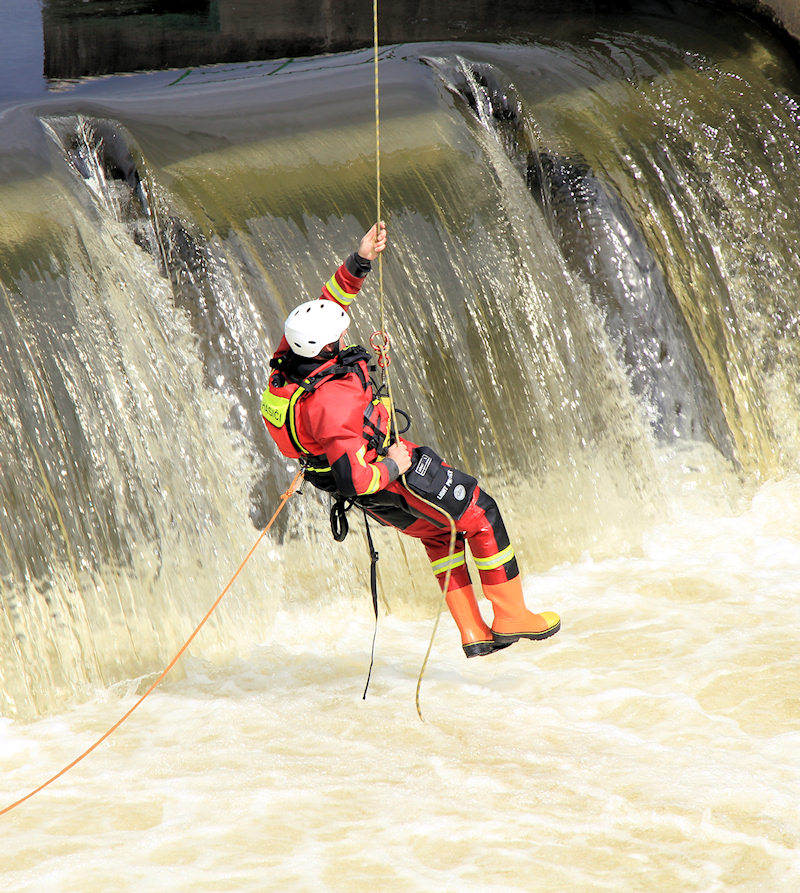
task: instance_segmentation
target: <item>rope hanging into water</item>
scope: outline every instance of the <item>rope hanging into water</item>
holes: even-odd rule
[[[387,333],[385,309],[382,254],[378,254],[378,277],[380,320],[381,330],[373,334],[371,343],[378,354],[383,381],[386,386],[389,402],[391,428],[398,430],[395,407],[391,385],[389,349],[390,340]],[[415,696],[415,704],[419,720],[424,721],[420,705],[420,695],[422,679],[429,659],[441,615],[444,608],[452,570],[450,566],[456,545],[457,533],[455,521],[444,511],[415,492],[415,496],[438,513],[446,516],[450,527],[450,541],[447,570],[442,586],[441,595],[433,628],[417,681]],[[379,73],[378,0],[373,0],[374,85],[375,103],[376,167],[376,237],[379,232],[382,214],[380,147],[380,96]],[[407,488],[405,473],[400,478]],[[383,344],[377,341],[378,336],[382,336]]]
[[[270,529],[297,487],[303,475],[302,467],[298,472],[281,498],[280,504],[231,578],[209,610],[173,658],[150,686],[124,715],[86,750],[52,777],[24,796],[0,810],[0,817],[31,798],[64,775],[91,753],[117,730],[134,712],[164,679],[182,656],[228,592],[264,537]]]

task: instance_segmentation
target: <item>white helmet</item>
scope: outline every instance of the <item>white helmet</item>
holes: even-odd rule
[[[284,330],[286,338],[293,352],[307,358],[316,356],[327,345],[338,340],[348,327],[350,320],[349,315],[334,301],[319,299],[299,305],[291,312],[286,320]]]

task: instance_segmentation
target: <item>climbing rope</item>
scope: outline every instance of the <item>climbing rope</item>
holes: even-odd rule
[[[261,542],[296,489],[303,475],[302,467],[297,473],[281,498],[280,504],[231,578],[209,610],[174,657],[145,692],[126,713],[86,750],[52,777],[24,796],[0,810],[0,816],[6,814],[38,793],[64,775],[91,753],[123,724],[164,679],[182,656],[221,602]]]
[[[387,331],[385,309],[382,254],[378,254],[378,277],[380,320],[380,330],[374,333],[369,341],[378,355],[378,363],[389,400],[389,405],[391,428],[398,432],[396,413],[389,370],[390,358],[389,353],[390,341]],[[415,706],[420,720],[424,721],[420,705],[420,695],[422,679],[427,665],[440,619],[445,603],[452,570],[450,566],[455,549],[457,537],[456,524],[452,517],[437,506],[415,492],[414,495],[427,505],[447,518],[450,528],[450,543],[447,568],[435,621],[425,656],[418,677],[415,696]],[[378,0],[373,0],[374,83],[375,105],[376,169],[376,237],[379,232],[382,214],[380,147],[380,97],[379,74],[378,7]],[[409,487],[404,473],[401,477],[404,486]]]
[[[373,31],[374,53],[374,92],[375,114],[376,149],[376,236],[380,227],[382,206],[381,184],[380,147],[380,101],[379,68],[378,12],[378,0],[373,0]],[[386,327],[385,322],[383,292],[383,273],[382,258],[379,254],[378,259],[381,328],[385,332]]]

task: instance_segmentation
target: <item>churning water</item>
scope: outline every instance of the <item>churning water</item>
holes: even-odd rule
[[[784,50],[744,19],[710,23],[700,14],[688,24],[652,19],[510,44],[428,44],[386,48],[381,61],[384,199],[392,246],[384,263],[397,402],[412,413],[414,435],[479,475],[504,508],[523,568],[530,607],[559,611],[564,627],[556,638],[466,662],[453,624],[444,616],[421,687],[422,723],[413,696],[439,597],[416,545],[379,530],[383,605],[371,691],[362,701],[372,633],[365,544],[357,521],[345,546],[330,543],[324,502],[311,493],[295,497],[175,674],[100,748],[52,786],[1,819],[0,870],[7,890],[793,890],[800,886],[800,658],[800,469],[797,465],[800,81]],[[372,220],[374,178],[371,56],[356,54],[97,81],[2,113],[0,173],[0,579],[2,583],[0,793],[9,804],[61,768],[106,730],[175,652],[235,570],[291,478],[260,430],[259,397],[285,313],[318,288]],[[353,323],[363,340],[377,327],[376,281],[368,282]]]
[[[414,688],[431,621],[382,618],[373,681],[366,701],[361,700],[371,634],[369,608],[340,605],[279,613],[270,638],[241,660],[217,664],[194,658],[183,680],[167,683],[100,749],[48,790],[5,817],[1,849],[8,890],[536,890],[794,890],[800,873],[798,830],[800,719],[796,638],[800,576],[800,479],[764,484],[736,514],[698,505],[680,521],[649,529],[638,555],[561,565],[525,581],[530,603],[559,608],[566,627],[550,645],[520,645],[484,661],[464,661],[454,628],[442,626],[421,688],[422,724],[414,711]],[[27,725],[2,721],[3,790],[8,800],[87,746],[134,697],[121,685],[77,707]]]

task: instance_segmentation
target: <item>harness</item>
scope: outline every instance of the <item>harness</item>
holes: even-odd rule
[[[369,374],[375,367],[369,364],[370,355],[365,348],[356,345],[346,349],[306,376],[298,370],[294,355],[289,354],[274,358],[269,362],[273,372],[270,377],[269,385],[262,395],[261,412],[269,431],[281,453],[288,458],[298,459],[310,475],[309,480],[318,488],[332,492],[336,490],[331,467],[325,455],[313,455],[299,440],[297,422],[297,407],[299,402],[313,393],[326,382],[352,374],[357,375],[365,392],[370,391],[374,395],[364,414],[364,437],[367,448],[375,451],[378,456],[385,455],[390,442],[390,434],[381,429],[378,406],[385,401],[381,386],[376,386]]]

